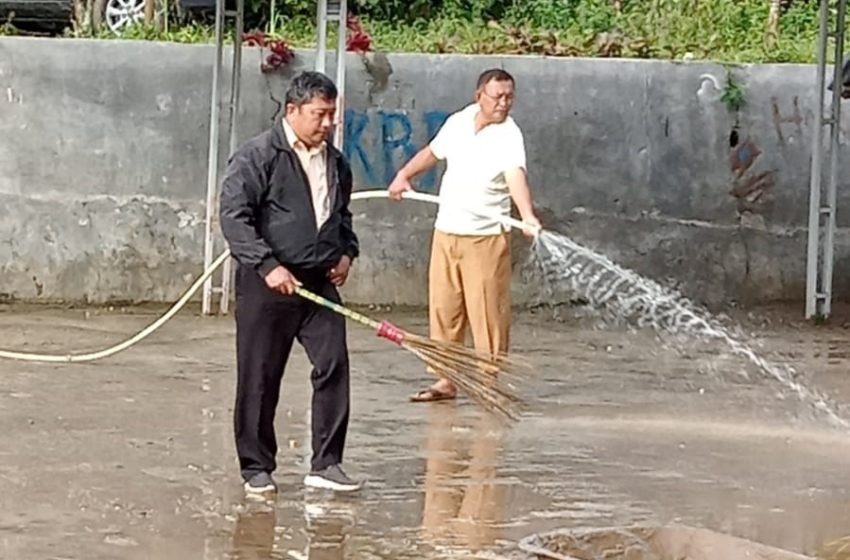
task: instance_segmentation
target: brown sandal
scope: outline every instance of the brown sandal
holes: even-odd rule
[[[445,400],[451,400],[456,398],[456,394],[447,393],[431,388],[420,391],[409,398],[411,402],[433,402]]]

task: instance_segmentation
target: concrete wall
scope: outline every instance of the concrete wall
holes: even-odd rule
[[[475,76],[486,67],[503,66],[516,76],[519,86],[515,117],[525,132],[532,184],[544,223],[648,276],[674,285],[701,302],[801,300],[804,295],[810,149],[815,101],[813,66],[764,66],[736,69],[748,101],[739,115],[730,113],[705,73],[724,81],[725,69],[711,64],[540,58],[401,55],[364,59],[350,54],[346,94],[346,152],[354,167],[358,189],[384,188],[394,172],[435,131],[447,114],[470,101]],[[171,300],[178,297],[202,268],[212,47],[142,43],[1,38],[0,49],[0,292],[3,298],[46,300]],[[421,203],[356,202],[354,212],[364,251],[345,294],[353,302],[420,304],[426,302],[429,237],[435,208]],[[244,57],[240,139],[245,139],[271,124],[291,74],[314,63],[311,52],[300,52],[286,73],[266,76],[260,72],[261,52],[248,48]],[[835,284],[837,296],[848,295],[848,218],[840,211]],[[538,284],[523,281],[519,265],[515,287],[518,303],[538,298]],[[838,208],[850,208],[850,193],[841,179]],[[516,262],[524,262],[527,245],[518,235]],[[435,193],[437,176],[425,177],[421,189]],[[735,159],[751,164],[737,177]],[[739,143],[730,146],[733,129]]]

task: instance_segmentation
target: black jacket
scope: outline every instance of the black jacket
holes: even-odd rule
[[[282,125],[279,121],[273,128],[248,141],[235,152],[229,161],[222,187],[220,202],[221,228],[233,255],[240,264],[251,267],[263,276],[279,265],[298,270],[326,269],[335,266],[343,254],[355,259],[359,254],[358,240],[352,228],[352,216],[348,207],[352,190],[352,174],[349,166],[340,152],[328,143],[327,148],[327,176],[331,205],[330,217],[317,231],[309,182],[297,156],[287,141]]]

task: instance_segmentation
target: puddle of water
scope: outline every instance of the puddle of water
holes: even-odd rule
[[[345,459],[352,475],[369,478],[365,492],[347,499],[306,491],[301,480],[309,467],[310,363],[297,351],[285,377],[278,417],[280,494],[267,510],[244,503],[232,439],[231,405],[234,391],[232,321],[179,316],[154,346],[124,353],[107,363],[68,368],[0,363],[0,426],[0,558],[165,559],[383,559],[514,558],[509,552],[526,535],[558,529],[653,526],[675,523],[704,527],[783,549],[813,554],[847,532],[850,521],[850,479],[845,465],[850,442],[836,430],[802,430],[785,422],[789,402],[770,401],[770,411],[758,406],[764,390],[741,383],[711,388],[695,366],[695,359],[716,363],[723,356],[717,351],[691,358],[658,345],[652,330],[599,328],[519,315],[515,342],[523,355],[532,348],[541,376],[528,392],[535,414],[501,432],[468,400],[413,407],[405,397],[429,376],[415,359],[391,350],[369,332],[351,329],[353,415]],[[825,367],[827,342],[817,333],[764,329],[797,369],[814,368],[848,396],[850,389],[845,370]],[[45,327],[30,343],[52,342],[65,314],[41,315]],[[67,328],[68,345],[97,348],[99,333]],[[0,338],[21,344],[17,316],[0,314]],[[392,320],[426,330],[426,316],[394,315]],[[116,334],[134,329],[133,318],[113,317],[109,325]],[[850,347],[848,332],[838,330],[829,345]],[[742,360],[729,355],[727,370],[740,369]],[[182,332],[192,332],[197,342],[186,345]],[[810,356],[822,350],[820,362]]]

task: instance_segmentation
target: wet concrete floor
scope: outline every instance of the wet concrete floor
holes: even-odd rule
[[[529,534],[561,528],[678,524],[701,527],[812,556],[827,543],[850,533],[850,432],[829,428],[794,397],[718,345],[669,343],[650,332],[603,326],[576,309],[518,314],[514,331],[514,349],[535,364],[534,374],[523,389],[530,410],[521,422],[505,426],[467,401],[409,405],[407,396],[430,381],[416,359],[355,324],[349,327],[353,374],[353,406],[345,465],[349,474],[369,480],[361,494],[346,497],[302,487],[309,460],[309,367],[301,348],[295,350],[284,381],[278,415],[279,469],[275,476],[282,488],[274,503],[244,500],[233,447],[231,414],[235,383],[233,318],[203,318],[186,311],[140,345],[106,360],[77,366],[0,361],[0,557],[11,559],[286,559],[523,558],[515,543]],[[850,331],[839,326],[816,328],[798,321],[799,309],[750,312],[740,317],[765,355],[794,366],[807,383],[824,391],[839,403],[850,403]],[[0,348],[44,352],[95,350],[119,342],[151,322],[159,310],[46,309],[8,306],[0,312]],[[426,333],[424,314],[371,310],[409,330]]]

